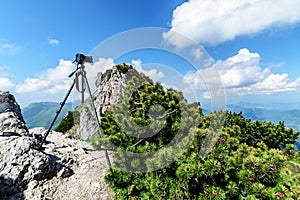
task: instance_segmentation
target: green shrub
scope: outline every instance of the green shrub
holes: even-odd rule
[[[283,121],[276,125],[269,122],[253,122],[249,119],[245,119],[241,113],[234,113],[225,111],[213,112],[204,117],[199,103],[189,104],[184,98],[181,92],[171,89],[165,90],[160,83],[154,83],[146,77],[129,70],[128,76],[127,87],[120,103],[105,112],[101,120],[101,126],[106,140],[111,141],[107,145],[116,146],[124,151],[114,153],[114,165],[106,171],[105,181],[114,189],[114,199],[250,199],[300,199],[300,155],[293,144],[298,137],[299,133],[285,127]],[[185,139],[180,130],[192,137],[189,145],[177,159],[165,166],[165,161],[171,158],[170,152],[155,151],[165,147],[172,141],[186,143]],[[216,143],[205,157],[201,157],[202,146],[206,137],[213,133],[218,135]],[[154,152],[149,158],[143,159],[131,156],[131,153],[146,153]],[[100,139],[96,136],[92,138],[94,145],[100,145]],[[163,166],[154,170],[153,166]],[[123,64],[118,67],[123,71]],[[147,132],[152,137],[145,137]],[[148,172],[142,173],[141,168]],[[217,129],[220,125],[223,129]],[[222,120],[224,116],[224,125]]]
[[[55,130],[56,131],[60,132],[65,133],[71,129],[74,125],[79,123],[80,117],[80,113],[77,111],[69,111],[66,115],[58,125]]]

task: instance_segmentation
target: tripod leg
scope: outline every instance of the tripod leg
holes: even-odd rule
[[[75,84],[76,80],[74,78],[74,81],[68,92],[63,101],[61,104],[60,108],[59,109],[56,113],[56,115],[47,131],[43,138],[43,139],[39,147],[39,150],[42,150],[42,146],[51,130],[61,111],[67,100]]]
[[[86,87],[87,86],[90,98],[91,104],[95,117],[99,131],[99,134],[102,139],[103,135],[101,131],[101,127],[99,119],[97,113],[95,106],[94,101],[90,88],[88,81],[85,75],[84,78],[86,83]],[[105,155],[108,168],[109,167],[111,167],[111,163],[109,158],[108,151],[106,150],[104,150]]]

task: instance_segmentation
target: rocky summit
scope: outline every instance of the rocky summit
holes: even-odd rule
[[[127,70],[129,70],[133,71],[133,68],[124,64],[120,64],[118,65],[113,67],[112,69],[108,70],[104,73],[98,72],[97,77],[95,84],[96,86],[96,90],[94,94],[96,107],[98,108],[99,114],[103,114],[110,106],[111,105],[117,103],[120,99],[120,95],[123,94],[126,86],[126,80],[129,78],[127,77],[130,73]],[[127,67],[126,71],[121,71],[120,68],[123,67],[123,68]]]
[[[25,124],[24,120],[22,116],[20,107],[15,100],[14,96],[7,92],[0,91],[0,136],[11,135],[15,134],[16,135],[25,135],[29,132]]]
[[[36,128],[28,130],[23,119],[20,108],[14,97],[8,92],[0,92],[0,199],[8,200],[29,199],[34,199],[38,200],[43,199],[110,199],[111,194],[110,190],[104,182],[103,178],[107,167],[103,151],[94,151],[88,143],[74,139],[68,135],[52,131],[47,138],[42,151],[38,150],[41,139],[47,131],[43,128]]]
[[[140,77],[141,81],[142,80],[146,79],[146,76],[133,68],[133,66],[124,64],[119,64],[108,70],[104,73],[98,72],[95,84],[96,86],[96,91],[92,94],[94,98],[94,104],[96,109],[97,115],[101,117],[105,111],[109,108],[114,104],[120,102],[122,94],[124,94],[127,83],[133,76]],[[77,108],[80,114],[79,126],[76,127],[76,135],[80,136],[81,139],[86,139],[92,136],[98,129],[93,110],[88,100],[85,103]]]
[[[95,84],[96,86],[96,90],[93,94],[94,99],[94,103],[96,110],[98,116],[100,116],[112,105],[118,102],[121,94],[123,94],[126,86],[127,70],[131,69],[132,70],[133,68],[124,64],[119,65],[115,66],[111,69],[107,70],[105,73],[99,72],[97,76]],[[97,124],[90,102],[86,102],[86,103],[79,107],[78,110],[80,114],[80,126],[76,127],[77,131],[77,135],[82,139],[87,139],[93,135],[98,129]],[[128,69],[125,71],[120,71],[121,68]]]

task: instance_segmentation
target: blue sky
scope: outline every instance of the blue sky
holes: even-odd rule
[[[5,0],[1,2],[0,25],[0,90],[9,90],[23,107],[32,102],[49,101],[61,101],[69,88],[71,81],[67,76],[74,68],[71,62],[77,52],[87,54],[104,41],[117,34],[137,28],[150,27],[158,27],[167,29],[163,38],[178,49],[186,48],[189,44],[174,35],[173,31],[179,32],[200,45],[213,60],[212,67],[216,68],[222,81],[227,103],[236,103],[244,101],[256,103],[286,102],[297,103],[300,98],[300,36],[300,0],[266,0],[262,1],[252,0],[239,1],[235,0],[224,1],[220,0],[150,0],[142,1],[138,0],[62,1]],[[205,71],[194,69],[185,61],[167,52],[146,49],[126,54],[116,61],[99,55],[91,74],[96,75],[96,68],[102,71],[110,67],[113,63],[124,62],[133,64],[136,68],[168,86],[180,89],[188,93],[189,89],[179,87],[187,83],[201,102],[210,101],[213,97],[209,94],[198,73],[205,73]],[[172,74],[170,68],[175,70],[179,78],[174,81],[176,75]],[[124,45],[127,41],[119,45]]]

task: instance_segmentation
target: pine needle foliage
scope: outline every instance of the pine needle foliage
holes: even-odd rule
[[[74,125],[79,123],[79,119],[80,119],[79,115],[80,115],[78,111],[69,111],[66,115],[60,122],[56,128],[55,131],[56,131],[60,132],[65,133],[71,129],[71,128],[75,126]]]
[[[128,79],[126,92],[121,102],[105,112],[101,120],[101,126],[111,148],[117,148],[127,152],[137,153],[154,152],[151,158],[143,160],[138,158],[132,158],[126,154],[115,153],[115,164],[106,172],[105,181],[114,189],[114,199],[233,199],[300,199],[300,155],[293,144],[298,137],[299,133],[285,127],[283,122],[276,123],[253,121],[243,118],[242,113],[234,113],[226,111],[214,112],[204,116],[199,103],[188,104],[181,93],[173,89],[165,90],[160,83],[154,83],[146,77],[129,70],[131,74]],[[162,165],[170,156],[156,150],[166,147],[174,138],[177,142],[184,141],[184,137],[176,137],[181,130],[192,136],[192,140],[188,147],[176,160],[165,166]],[[211,152],[203,158],[199,153],[206,136],[211,134],[211,119],[217,118],[220,114],[226,116],[222,129],[218,131],[218,139]],[[151,170],[154,164],[164,166],[155,170]],[[145,173],[133,169],[142,169],[150,169]],[[128,170],[128,166],[133,168]]]

